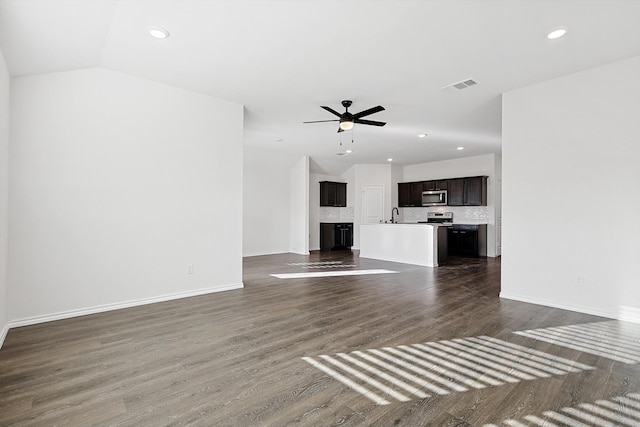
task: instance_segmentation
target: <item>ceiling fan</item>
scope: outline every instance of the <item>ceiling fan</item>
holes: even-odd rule
[[[340,118],[338,119],[313,121],[302,122],[305,123],[313,123],[326,122],[339,121],[338,133],[343,131],[352,129],[355,123],[376,126],[383,126],[387,123],[384,122],[368,120],[364,120],[361,118],[385,110],[385,108],[380,105],[354,114],[350,113],[347,109],[352,105],[352,101],[348,100],[342,101],[342,106],[345,107],[345,112],[341,114],[329,107],[325,106],[320,107]]]

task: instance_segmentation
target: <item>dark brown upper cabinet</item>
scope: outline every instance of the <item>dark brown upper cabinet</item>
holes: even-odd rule
[[[487,176],[479,176],[477,177],[470,177],[454,179],[449,180],[448,195],[448,206],[486,206],[487,202]]]
[[[415,183],[411,183],[411,196],[410,203],[411,201],[411,206],[422,206],[422,198],[423,186],[423,182],[413,182]]]
[[[413,182],[409,183],[398,183],[398,207],[411,207],[422,206],[422,202],[423,182]]]
[[[464,178],[460,178],[456,179],[452,179],[448,180],[448,200],[447,202],[448,206],[464,206]]]
[[[402,183],[398,183],[398,207],[411,207],[422,206],[422,191],[441,190],[448,190],[448,206],[487,206],[487,176],[478,176],[474,177],[456,178],[444,180],[437,180],[418,182]]]
[[[345,207],[347,206],[347,184],[338,182],[322,181],[320,184],[320,206]]]
[[[398,207],[409,207],[411,203],[411,183],[398,183]]]
[[[449,180],[438,180],[434,181],[426,181],[423,183],[423,187],[424,191],[443,190],[449,189],[448,188],[448,184]]]
[[[464,206],[487,206],[487,176],[479,176],[477,177],[464,178]]]

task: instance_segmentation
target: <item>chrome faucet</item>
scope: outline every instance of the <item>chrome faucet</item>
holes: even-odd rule
[[[394,210],[396,214],[399,215],[399,211],[397,207],[393,207],[395,208],[392,208],[391,221],[391,223],[394,223],[398,222],[394,219]]]

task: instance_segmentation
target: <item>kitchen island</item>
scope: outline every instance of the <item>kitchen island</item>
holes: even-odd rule
[[[386,223],[382,224],[360,224],[360,257],[411,264],[430,267],[437,267],[446,260],[447,250],[447,227],[437,224],[412,223],[408,224],[397,224]]]

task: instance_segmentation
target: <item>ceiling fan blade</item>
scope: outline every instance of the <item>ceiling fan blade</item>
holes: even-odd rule
[[[339,126],[337,133],[344,132],[344,130],[340,127]]]
[[[353,118],[356,119],[369,115],[385,110],[385,108],[379,105],[379,106],[374,107],[360,112],[353,115]]]
[[[339,117],[341,117],[341,114],[337,112],[331,108],[326,106],[322,106],[320,107],[331,113]]]
[[[340,119],[333,119],[331,120],[325,120],[311,121],[307,121],[303,122],[303,124],[310,123],[330,122],[340,121],[338,120]]]
[[[370,120],[354,119],[354,123],[369,125],[378,126],[383,126],[387,123],[386,122],[372,121]]]

